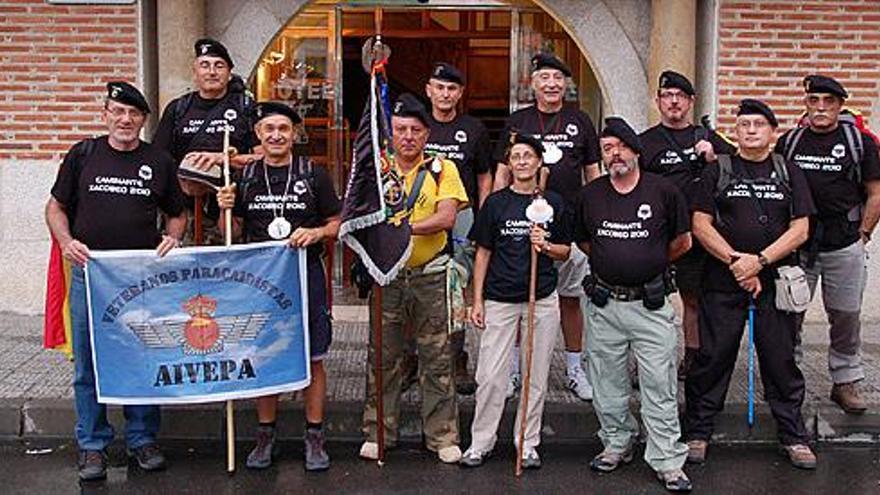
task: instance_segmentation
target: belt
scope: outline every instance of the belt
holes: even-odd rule
[[[605,289],[609,292],[609,297],[621,301],[635,301],[642,300],[644,296],[644,291],[643,287],[639,286],[632,287],[628,286],[618,286],[605,283],[597,279],[597,285]]]

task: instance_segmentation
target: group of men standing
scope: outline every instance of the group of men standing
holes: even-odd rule
[[[816,462],[801,414],[805,384],[796,360],[803,315],[777,307],[779,270],[803,265],[812,292],[821,276],[831,332],[832,399],[850,414],[866,410],[855,384],[864,377],[859,356],[859,314],[865,279],[865,247],[880,215],[880,157],[873,139],[839,117],[847,93],[837,81],[823,76],[805,77],[806,126],[789,131],[770,149],[778,122],[767,104],[746,98],[737,108],[736,147],[712,130],[691,123],[695,89],[684,75],[664,71],[655,100],[662,121],[639,135],[623,118],[609,117],[598,134],[589,116],[564,102],[570,69],[552,54],[540,53],[530,61],[535,104],[512,114],[494,150],[482,123],[458,111],[466,80],[459,70],[445,62],[434,65],[425,87],[431,110],[412,94],[402,94],[392,106],[390,164],[403,180],[412,235],[412,254],[397,278],[384,288],[381,311],[384,418],[378,418],[374,368],[369,365],[361,457],[378,459],[377,424],[383,422],[387,448],[398,443],[399,401],[408,377],[407,354],[416,354],[425,444],[443,462],[478,467],[493,450],[504,403],[521,385],[520,370],[526,360],[515,344],[525,337],[531,250],[537,251],[534,340],[520,345],[532,351],[528,409],[518,411],[516,423],[525,422],[523,467],[538,469],[541,420],[551,357],[560,330],[564,338],[567,385],[582,400],[593,400],[604,449],[589,466],[606,473],[631,460],[639,428],[629,406],[632,384],[628,362],[635,357],[647,440],[645,458],[668,491],[689,491],[692,484],[681,467],[705,459],[715,414],[722,410],[748,311],[755,311],[755,340],[767,399],[778,425],[780,441],[795,466],[812,469]],[[138,137],[150,108],[138,90],[125,82],[109,82],[104,113],[109,135],[76,144],[64,159],[47,207],[47,224],[75,269],[71,290],[80,478],[97,479],[106,476],[106,448],[114,434],[95,395],[81,267],[92,249],[156,248],[161,256],[193,234],[193,209],[203,209],[208,243],[222,231],[210,221],[232,208],[235,235],[245,243],[278,238],[308,250],[309,329],[313,382],[305,392],[305,468],[313,471],[329,468],[322,423],[326,378],[322,363],[332,340],[321,257],[323,242],[338,233],[340,202],[327,171],[292,152],[300,116],[283,103],[252,101],[232,71],[233,62],[221,43],[205,38],[196,42],[193,75],[198,88],[167,105],[151,145]],[[451,267],[464,271],[473,288],[470,319],[480,338],[476,378],[476,410],[470,448],[461,453],[456,391],[473,393],[462,332],[450,333],[447,289]],[[142,469],[161,469],[166,463],[156,443],[159,408],[126,406],[126,443]],[[276,396],[258,399],[257,445],[246,460],[250,468],[270,467],[275,452]],[[239,177],[234,186],[221,187],[214,172],[224,159],[221,130],[231,125],[232,161]],[[135,198],[92,186],[103,176],[142,181],[151,194]],[[668,297],[677,287],[683,303],[684,361],[677,365],[674,313]],[[678,380],[685,380],[686,409],[682,436],[676,398]],[[526,216],[530,206],[550,212],[539,224]],[[164,217],[164,233],[156,229],[158,213]],[[369,362],[377,352],[371,336]]]

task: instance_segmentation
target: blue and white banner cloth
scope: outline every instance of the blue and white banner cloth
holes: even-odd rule
[[[290,248],[282,241],[233,246],[174,249],[162,259],[153,250],[93,251],[85,270],[90,329],[98,402],[111,404],[152,404],[197,403],[248,398],[302,389],[310,384],[306,258],[305,250]]]

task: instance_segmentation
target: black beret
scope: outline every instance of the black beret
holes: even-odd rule
[[[643,149],[639,136],[627,122],[623,118],[611,116],[604,120],[605,126],[601,133],[600,137],[606,137],[611,136],[616,137],[622,141],[632,150],[636,153],[641,154]]]
[[[207,56],[218,57],[224,60],[228,64],[230,68],[234,67],[233,62],[225,46],[221,43],[215,40],[208,38],[203,38],[196,41],[194,47],[195,57]]]
[[[443,62],[438,62],[432,70],[430,78],[448,82],[456,83],[461,85],[465,85],[463,74],[455,67],[450,64]]]
[[[765,117],[773,128],[778,127],[778,122],[775,115],[772,110],[767,104],[760,100],[748,98],[741,100],[737,113],[737,116],[746,115],[761,115]]]
[[[267,117],[274,115],[282,115],[287,117],[295,124],[299,124],[302,120],[300,116],[293,108],[282,102],[269,101],[257,103],[254,108],[254,124]]]
[[[809,75],[804,78],[803,83],[806,93],[825,93],[834,95],[844,99],[848,98],[848,94],[844,87],[836,80],[830,77],[821,75]]]
[[[570,69],[558,58],[554,54],[540,52],[534,55],[531,60],[531,71],[534,72],[546,68],[555,69],[561,71],[565,76],[569,77],[572,75]]]
[[[522,133],[516,130],[511,130],[510,135],[510,149],[516,144],[524,144],[529,146],[537,153],[539,157],[543,157],[545,149],[541,141],[531,135]]]
[[[137,108],[146,114],[150,114],[150,108],[144,96],[137,88],[125,81],[112,81],[107,83],[107,99]]]
[[[419,119],[425,126],[430,126],[430,120],[426,109],[422,102],[411,93],[404,93],[399,96],[392,108],[392,115],[399,117],[411,117]]]
[[[689,96],[694,96],[695,92],[692,83],[683,75],[675,71],[667,70],[660,75],[658,87],[661,89],[667,89],[676,88],[681,90]]]

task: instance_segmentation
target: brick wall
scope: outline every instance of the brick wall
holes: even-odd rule
[[[41,0],[0,0],[0,115],[0,160],[57,160],[74,142],[105,131],[99,119],[105,82],[115,79],[136,80],[138,71],[138,29],[137,6],[51,5]]]
[[[803,1],[759,0],[745,1],[721,0],[720,5],[719,28],[718,80],[719,124],[724,131],[732,131],[736,103],[743,97],[758,97],[768,102],[780,118],[781,131],[791,126],[803,110],[802,98],[803,94],[802,79],[808,73],[819,72],[836,78],[844,84],[850,94],[847,105],[862,111],[875,129],[880,128],[880,0],[823,0]]]

